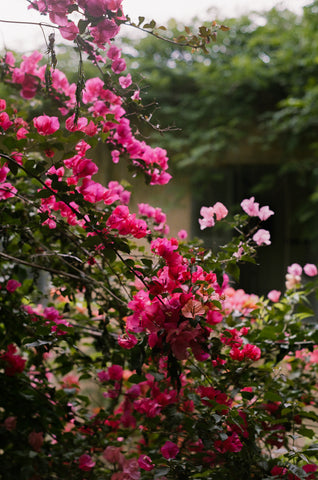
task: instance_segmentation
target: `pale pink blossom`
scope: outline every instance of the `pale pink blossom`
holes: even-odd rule
[[[311,276],[309,277],[316,276],[318,273],[318,271],[316,265],[312,264],[306,264],[304,267],[304,271],[306,275]]]
[[[140,90],[138,89],[139,90],[135,90],[135,91],[131,97],[132,100],[135,101],[139,101],[141,99],[140,94]]]
[[[268,299],[275,303],[278,302],[281,295],[281,292],[277,290],[272,290],[267,294]]]
[[[287,273],[285,277],[285,285],[287,290],[289,290],[300,285],[301,280],[301,276],[299,275],[293,275],[289,273]]]
[[[250,216],[258,216],[259,214],[259,203],[255,202],[255,197],[252,197],[248,199],[244,199],[240,204],[245,213],[246,213]]]
[[[258,246],[260,246],[264,244],[266,245],[270,245],[271,243],[270,238],[270,234],[267,230],[261,229],[260,229],[253,235],[253,239]]]
[[[185,240],[188,236],[188,234],[186,230],[182,229],[177,233],[179,234],[177,234],[180,240]]]
[[[228,211],[226,207],[220,202],[216,202],[213,207],[215,215],[216,215],[216,220],[218,221],[226,217],[228,213]]]
[[[274,214],[275,213],[271,210],[270,210],[268,206],[264,206],[260,208],[259,211],[258,217],[263,221],[267,220],[270,216]]]
[[[199,218],[200,229],[203,230],[206,228],[211,227],[215,225],[214,214],[215,213],[213,207],[207,207],[203,206],[200,210],[200,215],[204,218],[200,219]]]
[[[119,77],[119,82],[120,86],[124,89],[128,88],[132,83],[132,79],[130,74],[126,75],[128,76],[123,76]]]
[[[287,267],[288,274],[295,276],[301,276],[302,274],[302,268],[299,264],[295,263],[294,263]]]

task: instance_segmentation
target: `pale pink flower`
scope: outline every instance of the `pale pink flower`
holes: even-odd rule
[[[268,299],[275,303],[278,302],[281,295],[281,292],[277,290],[272,290],[267,294]]]
[[[141,99],[140,94],[140,90],[138,89],[139,90],[135,90],[134,94],[131,97],[132,100],[135,101],[139,101]]]
[[[287,273],[285,277],[286,281],[285,282],[286,289],[289,290],[300,285],[301,279],[300,275],[294,275]]]
[[[306,275],[311,276],[309,277],[316,276],[318,273],[318,271],[316,265],[312,264],[306,264],[304,267],[304,271]]]
[[[260,229],[253,235],[253,239],[258,246],[260,246],[264,244],[266,245],[270,245],[271,243],[270,238],[270,234],[267,230],[261,229]]]
[[[302,272],[302,268],[299,264],[295,263],[294,263],[287,267],[288,274],[295,276],[301,276]]]
[[[185,240],[187,238],[188,234],[186,230],[182,229],[177,233],[179,234],[177,234],[180,240]]]
[[[240,205],[245,212],[246,213],[250,216],[258,216],[259,214],[259,203],[255,202],[255,197],[251,197],[251,198],[243,200]]]
[[[128,76],[120,76],[119,78],[119,82],[120,86],[124,89],[128,88],[132,83],[132,79],[130,74],[126,75]]]
[[[218,221],[226,217],[228,213],[228,211],[226,207],[220,202],[216,202],[213,207],[215,215],[216,215],[216,220]]]
[[[207,207],[203,206],[200,210],[200,215],[204,218],[200,219],[199,218],[200,229],[203,230],[206,228],[211,227],[215,225],[214,214],[214,208],[212,207]]]
[[[270,216],[274,214],[275,213],[271,210],[270,210],[268,206],[264,206],[260,208],[259,211],[258,217],[263,221],[267,220]]]

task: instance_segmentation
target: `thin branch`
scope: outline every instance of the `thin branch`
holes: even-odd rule
[[[41,22],[21,21],[13,20],[8,20],[0,19],[0,23],[20,24],[39,26],[40,28],[44,27],[53,28],[58,30],[61,28],[55,25]]]

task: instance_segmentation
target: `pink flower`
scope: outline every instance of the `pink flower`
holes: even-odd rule
[[[281,292],[277,290],[272,290],[267,294],[268,299],[275,303],[278,302],[281,294]]]
[[[149,456],[145,455],[141,455],[138,459],[138,461],[139,467],[143,469],[144,470],[149,471],[153,470],[155,466],[152,462],[151,458]]]
[[[83,129],[87,126],[88,122],[87,118],[85,117],[81,117],[77,119],[77,123],[75,123],[75,114],[72,115],[72,116],[66,119],[65,124],[66,129],[72,132],[77,131],[83,131]]]
[[[114,60],[118,58],[120,58],[121,54],[121,50],[117,47],[115,45],[111,45],[109,49],[108,48],[107,57],[110,58],[112,60]]]
[[[71,41],[75,39],[79,32],[79,30],[77,26],[72,22],[69,22],[67,25],[63,26],[61,26],[59,30],[62,37],[67,40]]]
[[[10,183],[9,182],[5,182],[0,184],[0,200],[5,200],[12,197],[17,193],[17,189]]]
[[[124,457],[119,448],[120,447],[108,446],[104,451],[102,455],[108,462],[115,464],[123,464],[124,460]]]
[[[260,246],[264,244],[266,245],[270,245],[271,243],[270,238],[270,234],[267,230],[261,229],[260,229],[253,235],[253,239],[258,246]]]
[[[21,283],[16,280],[12,279],[10,279],[7,283],[6,288],[9,293],[13,293],[15,290],[21,286]]]
[[[306,264],[304,267],[304,271],[306,275],[311,276],[309,277],[316,276],[318,273],[318,271],[316,265],[312,264]]]
[[[207,207],[203,206],[200,210],[200,214],[203,218],[204,219],[199,219],[200,227],[201,230],[205,229],[205,228],[214,226],[215,222],[214,218],[214,214],[216,216],[216,220],[218,221],[226,217],[228,213],[228,211],[226,207],[220,202],[216,202],[213,207]]]
[[[44,116],[35,117],[33,120],[34,125],[40,135],[50,135],[54,133],[60,128],[59,121],[57,117],[50,117],[46,115],[42,115]]]
[[[243,445],[240,440],[238,434],[235,432],[225,440],[219,440],[215,441],[214,445],[215,449],[221,453],[222,454],[228,452],[238,453],[243,447]]]
[[[288,274],[295,276],[301,276],[302,274],[302,268],[299,264],[295,263],[291,264],[293,265],[288,266],[287,270],[288,272]]]
[[[226,207],[220,202],[216,202],[213,207],[215,215],[216,215],[216,220],[218,221],[226,217],[228,213],[228,211]]]
[[[114,380],[119,381],[122,379],[123,373],[123,368],[119,365],[113,364],[115,365],[111,365],[108,369],[108,375],[110,380]]]
[[[178,447],[174,442],[168,441],[161,447],[161,449],[160,450],[164,458],[168,459],[175,458],[179,452],[179,448]]]
[[[13,123],[9,118],[8,114],[5,112],[1,112],[0,115],[0,126],[3,130],[7,130]]]
[[[17,140],[20,140],[26,138],[26,135],[29,133],[27,129],[23,127],[22,127],[18,129],[16,135],[17,136]]]
[[[84,454],[80,456],[78,460],[79,464],[79,468],[84,471],[90,471],[95,466],[96,462],[94,462],[91,456],[86,454]]]
[[[241,206],[244,211],[250,216],[258,216],[259,214],[259,203],[255,202],[255,197],[251,197],[250,199],[245,199],[241,202]]]
[[[140,94],[140,90],[138,89],[136,90],[135,91],[131,97],[132,100],[135,101],[139,101],[141,99]]]
[[[111,67],[111,68],[115,74],[119,74],[125,70],[126,68],[126,63],[124,59],[120,58],[113,60]]]
[[[182,229],[177,233],[179,234],[177,234],[180,240],[185,240],[187,238],[188,234],[186,230]]]
[[[270,216],[274,214],[275,213],[271,210],[270,210],[268,206],[264,206],[260,208],[259,211],[258,217],[263,221],[267,220]]]
[[[24,369],[26,361],[26,360],[16,353],[17,349],[15,345],[11,344],[10,343],[7,347],[7,351],[1,355],[0,356],[0,360],[4,360],[5,362],[5,374],[9,376],[13,376],[18,373],[21,373]]]
[[[119,82],[120,86],[124,89],[128,88],[132,83],[132,79],[130,74],[126,75],[128,76],[123,76],[119,77]]]
[[[118,344],[123,348],[127,349],[131,349],[138,343],[138,339],[133,335],[128,333],[125,334],[118,337]]]
[[[104,45],[107,43],[118,34],[120,29],[118,25],[116,24],[114,20],[109,19],[105,19],[100,22],[96,26],[89,29],[91,34],[94,39],[94,41],[100,48],[104,48]]]
[[[214,215],[214,211],[213,207],[207,207],[203,206],[200,210],[200,215],[204,218],[200,219],[199,218],[200,229],[203,230],[206,228],[211,227],[215,225]]]

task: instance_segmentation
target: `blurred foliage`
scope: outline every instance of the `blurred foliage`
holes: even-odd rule
[[[152,136],[152,142],[166,146],[175,168],[190,174],[194,185],[204,185],[212,177],[206,174],[215,166],[245,164],[273,164],[278,166],[271,174],[261,177],[250,193],[270,189],[284,178],[292,178],[299,186],[308,189],[307,203],[300,206],[299,214],[305,222],[314,218],[318,194],[316,188],[318,172],[317,163],[318,144],[317,139],[318,105],[318,39],[317,24],[318,2],[314,1],[310,6],[303,8],[303,16],[298,16],[290,11],[275,9],[262,13],[255,13],[225,22],[230,28],[229,32],[219,32],[217,43],[211,44],[207,55],[180,48],[148,37],[137,42],[126,38],[127,49],[131,52],[131,67],[140,72],[140,87],[148,107],[147,119],[157,131]],[[179,25],[171,20],[170,26],[178,35]],[[171,118],[175,118],[175,124],[171,125]]]

